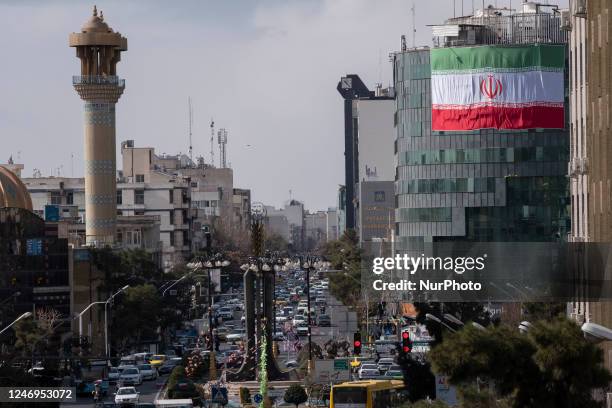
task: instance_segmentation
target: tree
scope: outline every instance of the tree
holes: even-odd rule
[[[405,384],[409,399],[413,402],[427,398],[435,398],[436,394],[435,383],[435,377],[432,373],[430,363],[421,355],[414,354],[414,355],[401,352],[401,346],[398,346],[398,364],[402,369]]]
[[[340,239],[326,243],[323,249],[323,255],[331,264],[332,269],[341,271],[341,273],[335,273],[330,275],[330,292],[345,305],[363,305],[361,289],[361,270],[362,252],[358,244],[358,238],[354,230],[346,230]]]
[[[536,321],[526,334],[521,334],[515,328],[505,327],[490,327],[483,331],[470,326],[449,336],[439,345],[432,349],[430,356],[434,372],[448,374],[450,383],[466,389],[477,383],[494,383],[494,391],[497,397],[508,399],[511,407],[531,408],[576,407],[587,408],[599,406],[593,399],[592,390],[607,386],[612,377],[608,371],[602,366],[603,356],[601,349],[585,340],[580,329],[575,323],[563,317],[552,321]]]
[[[306,392],[302,386],[298,384],[292,384],[286,391],[284,395],[284,401],[290,404],[295,404],[296,408],[300,404],[305,403],[308,399]]]
[[[265,241],[264,245],[265,249],[274,252],[286,252],[288,248],[288,243],[285,238],[278,234],[270,234],[265,236]]]

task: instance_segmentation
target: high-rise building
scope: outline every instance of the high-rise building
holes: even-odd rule
[[[389,237],[389,226],[393,225],[395,202],[393,192],[395,175],[394,152],[394,120],[395,105],[393,88],[383,89],[379,83],[374,91],[370,91],[357,75],[348,75],[341,79],[337,89],[345,100],[345,130],[346,214],[346,227],[356,230],[361,243],[377,238]],[[380,221],[385,219],[385,227]]]
[[[572,157],[569,167],[572,191],[572,220],[573,230],[570,238],[577,242],[612,242],[612,145],[609,141],[612,109],[612,85],[609,79],[612,60],[612,46],[608,29],[612,24],[612,5],[609,1],[599,0],[570,0],[570,10],[565,12],[566,20],[565,26],[570,30],[570,61],[572,129],[571,147]],[[571,317],[580,322],[592,322],[612,329],[612,301],[594,302],[584,298],[583,293],[577,293],[575,301],[570,304],[569,312]],[[604,351],[605,367],[612,371],[612,342],[606,341],[599,345]],[[608,405],[612,404],[612,395],[608,394]]]
[[[484,129],[465,131],[432,131],[432,105],[430,49],[426,47],[409,49],[403,43],[402,50],[394,54],[394,78],[396,93],[397,176],[396,183],[396,250],[409,250],[427,242],[457,240],[480,241],[552,241],[565,238],[569,227],[569,190],[566,176],[569,157],[569,134],[568,129],[532,129],[510,130]],[[445,24],[433,27],[434,47],[455,47],[489,45],[509,46],[540,43],[567,44],[567,33],[561,30],[559,14],[551,12],[551,6],[528,2],[517,13],[491,8],[476,11],[473,16],[448,19]]]
[[[393,88],[384,89],[379,85],[376,91],[370,91],[357,74],[343,76],[337,86],[338,91],[344,99],[345,159],[345,189],[344,204],[340,207],[345,207],[345,228],[350,229],[358,228],[356,207],[358,196],[357,191],[359,182],[366,179],[388,180],[392,181],[393,166]]]
[[[86,235],[87,243],[96,246],[112,245],[115,239],[116,217],[116,152],[115,129],[115,105],[122,94],[125,86],[124,80],[118,77],[116,67],[121,58],[121,52],[127,50],[127,39],[119,33],[112,30],[105,22],[101,12],[99,16],[94,5],[93,15],[83,26],[80,32],[69,34],[69,45],[77,50],[77,56],[81,62],[81,74],[73,77],[74,88],[84,102],[85,138],[84,136],[85,177]]]

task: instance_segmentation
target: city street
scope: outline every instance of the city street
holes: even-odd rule
[[[161,387],[167,379],[169,375],[164,375],[155,380],[144,381],[142,385],[136,387],[139,393],[139,403],[154,403],[156,397]],[[95,406],[92,397],[87,398],[83,397],[79,397],[76,402],[70,403],[62,403],[60,407],[81,408],[90,408]],[[116,390],[116,386],[111,383],[108,395],[102,401],[114,401],[114,396],[113,394]]]

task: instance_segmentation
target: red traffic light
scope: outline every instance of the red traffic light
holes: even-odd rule
[[[406,346],[403,347],[403,352],[405,353],[409,353],[410,351],[410,347]]]
[[[354,347],[360,347],[361,345],[361,341],[357,340],[355,340],[354,343]]]
[[[402,332],[402,338],[405,339],[409,339],[409,333],[405,331],[406,332]]]

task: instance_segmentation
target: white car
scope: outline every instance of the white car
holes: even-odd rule
[[[119,369],[116,367],[111,367],[108,374],[108,380],[112,382],[116,382],[119,379],[120,373]]]
[[[127,368],[122,371],[120,375],[119,380],[124,384],[129,384],[138,385],[142,384],[142,376],[138,368],[134,367],[132,368]]]
[[[376,364],[362,364],[358,372],[359,378],[360,380],[369,379],[374,379],[380,377],[380,373]]]
[[[305,321],[300,323],[296,326],[296,332],[298,336],[307,336],[308,334],[308,325]]]
[[[143,379],[148,380],[153,380],[158,378],[158,373],[156,368],[149,364],[143,364],[138,366],[138,369]]]
[[[244,329],[236,329],[236,330],[226,336],[226,341],[229,342],[233,342],[241,340],[245,337],[246,337],[246,330]]]
[[[139,394],[134,387],[120,387],[115,394],[115,404],[130,403],[139,403]]]
[[[390,367],[395,364],[394,359],[392,358],[380,358],[378,362],[378,368],[381,373],[382,373],[386,372],[389,368]]]
[[[297,326],[301,323],[305,323],[306,321],[306,320],[305,316],[296,316],[292,321],[293,326]]]

